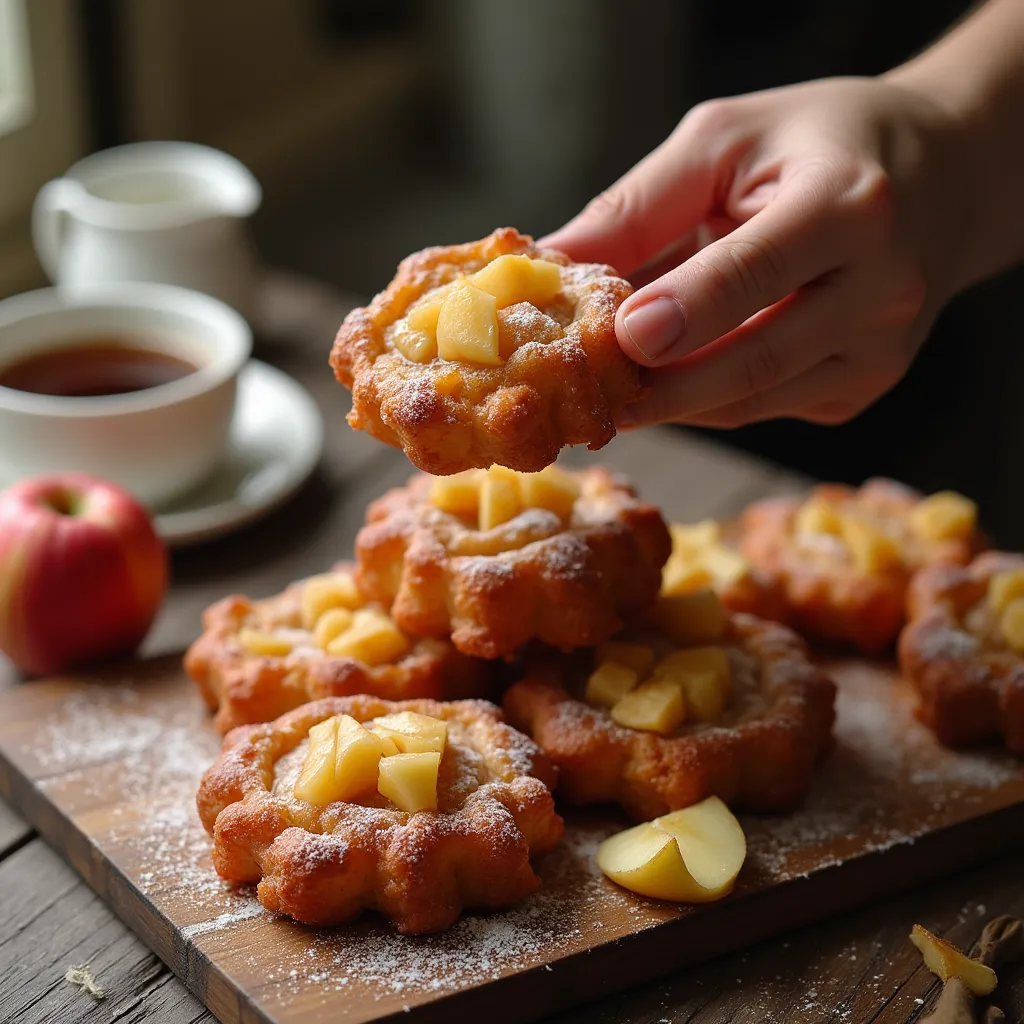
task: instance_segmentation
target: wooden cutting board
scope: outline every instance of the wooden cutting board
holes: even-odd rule
[[[176,658],[124,666],[101,677],[0,684],[0,790],[222,1021],[318,1024],[393,1019],[440,1020],[480,1012],[490,1022],[525,1020],[590,999],[814,920],[1024,842],[1024,765],[999,753],[955,754],[941,749],[911,715],[911,699],[903,683],[886,668],[851,662],[831,666],[840,685],[836,746],[804,808],[789,817],[744,818],[750,853],[733,896],[701,908],[673,906],[632,896],[601,877],[593,863],[597,843],[627,822],[615,812],[569,812],[563,845],[538,862],[545,885],[533,898],[506,913],[464,916],[447,934],[405,939],[370,917],[349,928],[319,931],[298,926],[265,913],[250,891],[234,890],[220,882],[210,866],[208,841],[192,804],[198,778],[219,750],[219,740]]]

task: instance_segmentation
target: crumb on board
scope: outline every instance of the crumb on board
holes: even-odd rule
[[[68,968],[64,978],[66,982],[76,986],[84,993],[99,1001],[104,999],[105,995],[104,989],[96,983],[88,965],[73,965]]]

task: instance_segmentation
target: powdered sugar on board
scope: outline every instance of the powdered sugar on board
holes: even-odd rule
[[[537,863],[544,886],[523,904],[502,913],[468,914],[444,935],[404,938],[372,914],[350,927],[325,930],[305,929],[264,911],[251,891],[222,883],[211,867],[210,842],[195,812],[194,797],[200,776],[221,746],[196,695],[180,677],[104,685],[76,684],[59,703],[42,703],[16,759],[20,767],[175,926],[182,942],[197,946],[243,990],[258,988],[260,1004],[271,1009],[295,1003],[328,1006],[332,1019],[367,1019],[366,1002],[392,1009],[454,992],[533,967],[698,910],[641,900],[607,882],[596,869],[593,856],[601,840],[628,823],[615,812],[569,813],[565,842]],[[823,766],[815,789],[804,807],[789,817],[744,818],[750,852],[737,893],[825,868],[849,857],[912,841],[925,832],[964,817],[964,804],[981,803],[1008,787],[1024,800],[1024,772],[1013,760],[994,753],[953,754],[942,750],[913,718],[911,696],[877,671],[841,667],[836,749]],[[91,813],[98,806],[112,807],[98,827]]]
[[[1016,759],[999,751],[955,752],[943,749],[913,715],[914,698],[904,682],[853,662],[834,666],[833,673],[840,685],[837,700],[836,747],[821,767],[815,788],[801,809],[786,817],[743,818],[748,840],[748,862],[759,882],[781,882],[854,855],[875,852],[913,840],[950,822],[947,809],[951,804],[980,803],[1004,785],[1016,785],[1024,799],[1024,770]]]

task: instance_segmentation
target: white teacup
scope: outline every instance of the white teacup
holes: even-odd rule
[[[146,281],[179,285],[212,294],[247,315],[251,310],[254,258],[243,221],[258,208],[262,194],[257,180],[238,160],[209,147],[183,142],[143,142],[98,152],[74,164],[63,177],[50,182],[38,192],[33,212],[33,237],[38,256],[53,283],[69,288],[111,282]]]
[[[252,336],[245,319],[225,304],[206,295],[166,285],[132,284],[99,286],[73,294],[59,289],[42,289],[0,301],[0,373],[34,355],[88,345],[100,339],[123,339],[142,348],[174,356],[196,368],[178,379],[143,390],[93,397],[67,397],[0,386],[0,487],[29,476],[72,470],[84,471],[119,484],[151,506],[158,506],[209,477],[226,452],[236,396],[237,375],[251,353]]]

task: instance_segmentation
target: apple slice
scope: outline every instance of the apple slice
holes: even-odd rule
[[[406,711],[383,716],[374,720],[370,727],[372,731],[390,740],[400,753],[444,752],[447,738],[447,723],[439,719],[413,712]]]
[[[988,996],[997,986],[997,975],[989,966],[966,956],[949,943],[915,923],[910,936],[912,942],[921,953],[926,967],[944,982],[952,978],[959,978],[975,996]]]
[[[737,820],[720,799],[712,796],[702,802],[639,825],[610,837],[598,849],[597,864],[604,874],[622,886],[641,895],[682,902],[707,902],[719,899],[730,892],[746,857],[745,836]]]
[[[419,752],[415,753],[401,753],[381,759],[379,766],[378,791],[401,810],[412,813],[423,810],[436,810],[438,776],[441,754],[437,752]]]

